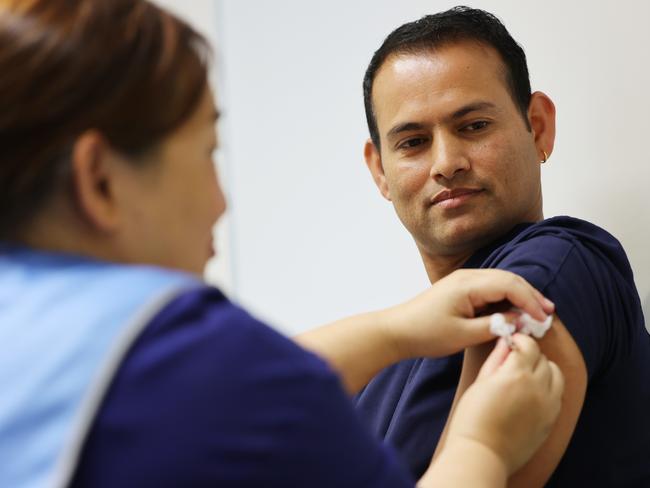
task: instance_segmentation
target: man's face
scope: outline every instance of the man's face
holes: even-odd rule
[[[400,219],[415,239],[421,252],[430,255],[452,255],[471,252],[502,234],[519,222],[539,220],[542,216],[542,201],[539,164],[543,147],[536,147],[535,130],[529,130],[506,85],[503,63],[495,49],[470,41],[451,44],[432,51],[390,56],[377,73],[372,92],[375,114],[381,141],[380,155],[373,146],[366,147],[366,158],[381,191],[393,204]],[[374,156],[379,162],[374,170],[370,160]]]

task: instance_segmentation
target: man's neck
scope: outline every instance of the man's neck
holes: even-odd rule
[[[538,222],[544,219],[543,213],[540,208],[529,217],[521,219],[510,227],[506,227],[503,231],[482,240],[475,241],[467,247],[453,252],[436,253],[435,251],[427,250],[416,242],[426,270],[429,279],[432,284],[458,269],[477,251],[500,237],[505,235],[515,227],[517,223],[534,222]]]
[[[429,279],[432,284],[443,278],[457,269],[458,269],[471,257],[474,251],[470,250],[465,252],[452,255],[440,255],[430,254],[420,248],[420,253]]]

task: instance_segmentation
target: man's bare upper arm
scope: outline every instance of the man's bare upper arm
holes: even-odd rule
[[[587,369],[581,352],[559,317],[555,316],[552,327],[539,342],[541,349],[545,355],[559,366],[565,377],[565,388],[560,415],[549,437],[529,462],[510,478],[508,486],[526,488],[543,487],[550,477],[560,461],[567,447],[573,433],[583,405],[587,386]],[[481,366],[492,348],[491,344],[478,346],[466,350],[461,377],[454,404],[475,379]]]

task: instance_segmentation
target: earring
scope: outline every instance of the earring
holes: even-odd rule
[[[542,150],[543,156],[544,154],[544,159],[539,163],[543,164],[546,163],[548,159],[548,153],[547,155],[546,151]]]

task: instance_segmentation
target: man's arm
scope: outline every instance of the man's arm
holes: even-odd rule
[[[433,487],[505,487],[510,474],[514,473],[528,461],[547,437],[560,411],[564,380],[558,367],[542,355],[537,342],[532,338],[516,333],[512,338],[517,348],[511,351],[502,338],[482,366],[477,379],[464,395],[451,419],[447,440],[441,454],[431,465],[420,482],[430,481]]]
[[[550,477],[560,461],[571,438],[583,405],[587,384],[587,369],[581,352],[559,317],[554,316],[553,325],[539,343],[541,350],[549,359],[557,364],[564,375],[566,384],[560,414],[550,435],[529,462],[510,477],[508,486],[527,488],[543,487]],[[464,393],[475,380],[482,365],[491,350],[491,343],[466,349],[461,377],[452,409],[452,414],[457,403]],[[446,426],[436,452],[438,454],[445,442],[447,427]]]

